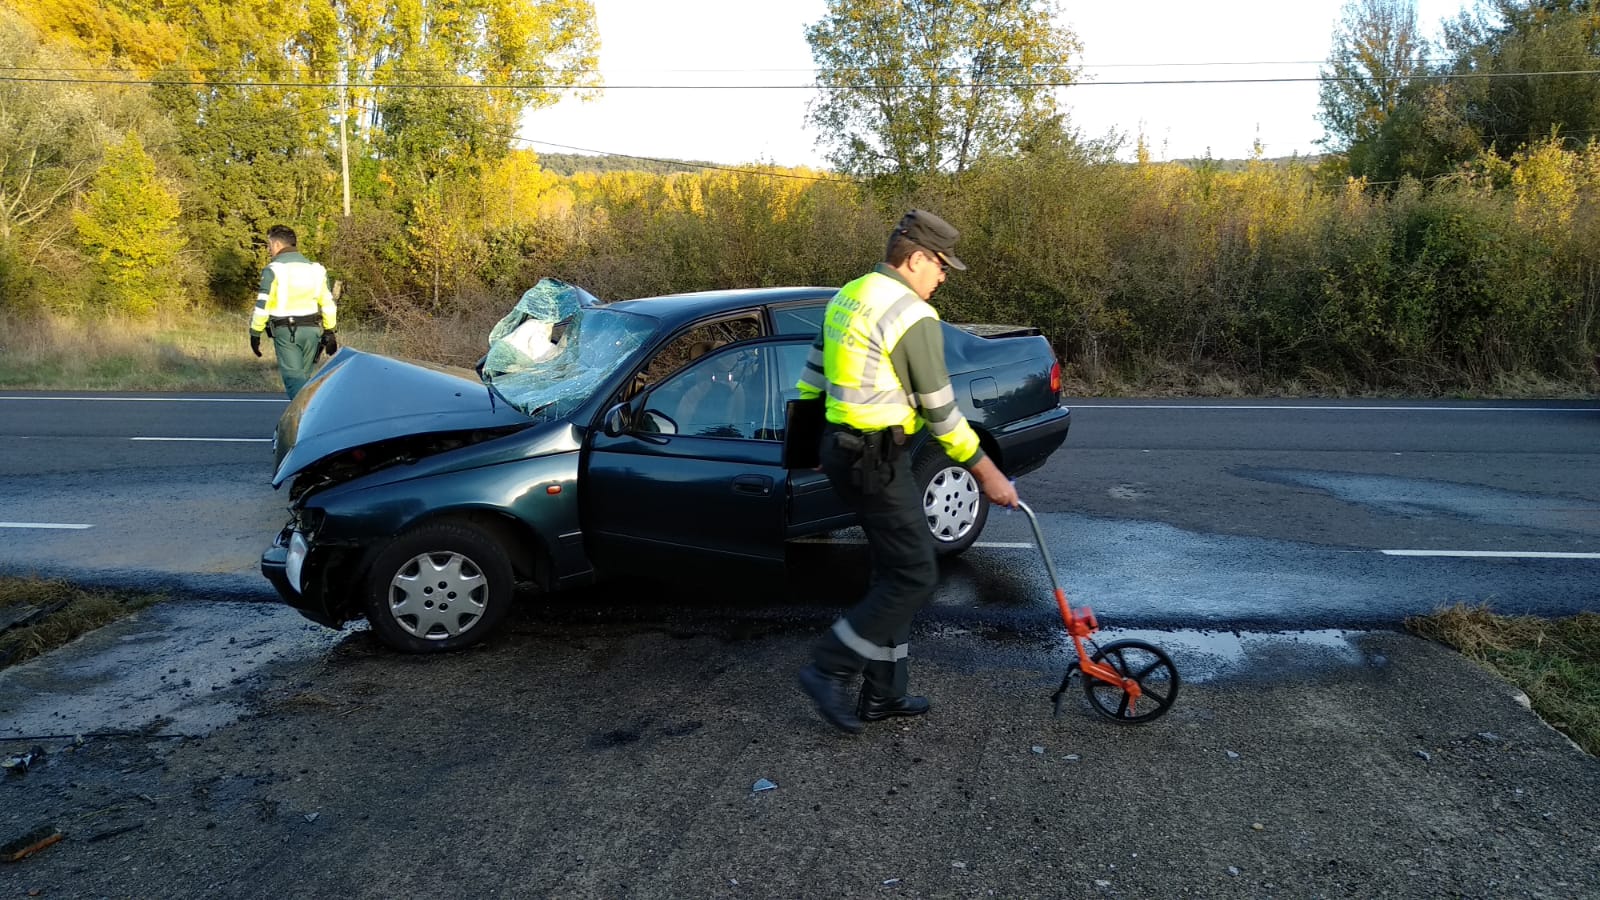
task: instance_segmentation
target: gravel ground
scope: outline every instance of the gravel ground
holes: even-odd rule
[[[1065,662],[1058,649],[952,631],[918,634],[913,684],[936,704],[927,718],[875,724],[855,739],[826,730],[793,683],[816,626],[536,623],[521,619],[510,633],[474,651],[432,658],[394,656],[361,631],[316,654],[277,663],[229,689],[248,714],[201,737],[165,735],[160,720],[144,734],[0,741],[7,756],[40,744],[47,756],[0,782],[0,841],[51,823],[66,839],[0,871],[0,897],[825,897],[1600,897],[1600,765],[1525,709],[1513,688],[1441,647],[1393,632],[1359,635],[1352,663],[1309,668],[1271,657],[1185,686],[1171,715],[1147,726],[1123,727],[1098,717],[1076,693],[1055,718],[1047,701]],[[50,664],[71,665],[69,647]]]

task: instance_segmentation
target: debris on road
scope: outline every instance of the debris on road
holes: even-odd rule
[[[64,833],[52,825],[44,825],[36,828],[19,837],[12,840],[0,847],[0,861],[9,862],[17,862],[63,839]]]
[[[108,839],[112,837],[142,828],[145,824],[142,822],[137,822],[132,824],[103,831],[93,834],[86,839],[86,843],[94,843]]]
[[[46,752],[42,746],[35,746],[25,753],[12,755],[0,761],[0,765],[8,774],[15,775],[24,774],[31,765],[41,760],[46,756]]]
[[[752,788],[752,792],[762,792],[772,790],[778,788],[777,784],[765,778],[762,778],[755,782]]]

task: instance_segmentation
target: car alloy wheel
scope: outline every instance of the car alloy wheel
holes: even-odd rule
[[[976,540],[986,521],[989,506],[974,476],[965,468],[952,462],[942,453],[931,453],[918,463],[915,473],[921,492],[924,514],[938,551],[942,554],[954,554],[965,550]]]
[[[449,521],[421,525],[400,535],[377,555],[367,579],[366,615],[378,637],[393,648],[414,652],[431,652],[462,648],[485,638],[508,612],[514,591],[512,567],[505,549],[493,535],[469,523]]]

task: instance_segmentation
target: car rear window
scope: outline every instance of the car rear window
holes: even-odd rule
[[[814,303],[774,307],[770,310],[776,334],[797,334],[814,335],[820,331],[826,307],[826,301],[818,301]]]

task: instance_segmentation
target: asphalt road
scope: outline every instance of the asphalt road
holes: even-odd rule
[[[1064,449],[1018,485],[1040,517],[1069,595],[1096,607],[1104,619],[1132,627],[1312,628],[1381,626],[1452,601],[1485,602],[1507,613],[1565,614],[1600,605],[1600,403],[1109,401],[1071,402],[1075,423]],[[70,577],[224,599],[271,599],[255,568],[259,553],[282,523],[287,496],[270,488],[270,433],[285,401],[271,396],[11,394],[0,394],[0,571]],[[955,622],[1050,628],[1054,620],[1047,579],[1023,516],[995,513],[978,547],[951,563],[930,615]],[[792,548],[790,578],[761,585],[759,606],[802,611],[836,599],[814,575],[862,563],[860,544],[846,532]],[[658,603],[665,592],[688,604],[749,603],[750,586],[688,582],[674,590],[627,591],[624,596]]]
[[[0,873],[0,892],[43,897],[479,896],[666,897],[1600,897],[1600,765],[1530,713],[1515,689],[1442,647],[1395,631],[1303,630],[1381,624],[1448,599],[1490,599],[1505,611],[1595,609],[1595,558],[1391,556],[1381,550],[1591,554],[1597,550],[1596,406],[1383,406],[1080,403],[1066,450],[1018,485],[1040,514],[1069,588],[1111,625],[1196,628],[1147,636],[1170,650],[1185,679],[1172,713],[1148,726],[1122,728],[1096,716],[1076,688],[1055,718],[1048,699],[1069,659],[1023,518],[997,514],[981,545],[947,566],[940,594],[916,627],[914,689],[934,698],[928,717],[876,724],[849,740],[826,728],[792,679],[863,555],[848,533],[793,548],[790,577],[777,584],[614,585],[519,609],[502,636],[462,653],[417,657],[385,651],[365,629],[322,630],[279,605],[239,601],[269,596],[254,568],[258,550],[279,525],[285,498],[267,487],[268,433],[282,403],[228,401],[0,400],[0,569],[180,588],[180,595],[0,675],[0,756],[31,758],[26,772],[0,778],[0,842],[49,826],[66,838]]]

